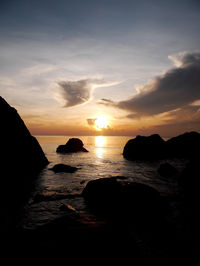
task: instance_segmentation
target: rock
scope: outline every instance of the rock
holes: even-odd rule
[[[199,154],[200,146],[200,133],[194,132],[187,132],[183,134],[170,139],[165,142],[160,136],[156,134],[149,136],[138,136],[134,139],[129,140],[126,144],[123,151],[123,155],[126,159],[131,160],[157,160],[171,158],[187,158],[200,157],[200,152]]]
[[[179,184],[188,192],[193,196],[195,196],[197,193],[199,197],[200,176],[200,159],[198,158],[192,158],[186,165],[186,166],[182,172],[179,179]]]
[[[200,134],[196,132],[187,132],[183,134],[170,139],[167,141],[166,142],[166,153],[168,157],[172,157],[187,158],[199,157],[200,155],[199,151],[200,149]]]
[[[89,207],[95,212],[106,216],[110,218],[119,219],[133,218],[136,221],[146,219],[151,220],[161,215],[164,208],[163,202],[158,191],[151,187],[144,184],[137,183],[135,182],[131,183],[119,181],[115,178],[103,178],[95,180],[89,181],[86,186],[82,193],[82,195],[86,201]]]
[[[54,165],[52,168],[48,169],[51,170],[55,172],[56,173],[64,172],[67,173],[73,173],[78,170],[78,168],[63,164],[58,164]]]
[[[15,109],[10,106],[1,96],[0,99],[1,129],[0,131],[1,153],[1,171],[10,176],[10,178],[13,173],[14,175],[13,179],[19,182],[21,176],[27,175],[27,170],[29,174],[30,173],[37,172],[44,168],[48,163],[48,161],[43,152],[36,138],[31,135],[27,128]]]
[[[147,136],[138,136],[134,139],[129,140],[126,144],[123,151],[123,155],[126,159],[133,160],[150,160],[159,159],[164,157],[165,149],[165,141],[157,134],[153,134],[155,135]]]
[[[61,153],[65,153],[82,152],[89,152],[83,147],[83,143],[80,139],[76,138],[70,138],[66,144],[64,145],[59,145],[56,151],[56,152]]]
[[[170,164],[168,163],[164,163],[160,165],[158,169],[158,173],[163,177],[172,177],[176,175],[177,173],[178,175],[178,170]]]
[[[200,207],[200,195],[199,191],[200,183],[200,159],[198,158],[194,158],[190,160],[190,161],[182,172],[179,179],[179,183],[181,190],[182,188],[183,203],[184,217],[184,221],[189,224],[189,227],[192,228],[194,236],[195,235],[200,235],[199,227],[200,219],[199,211]]]
[[[0,205],[1,211],[1,217],[5,217],[1,221],[1,227],[4,231],[11,226],[15,226],[15,221],[19,207],[28,197],[31,189],[33,188],[33,184],[38,174],[48,163],[48,161],[43,151],[36,138],[32,136],[21,118],[15,109],[8,104],[1,96],[0,99],[0,121],[1,125],[0,136],[0,147],[1,166],[0,170],[1,176],[0,183],[1,181]],[[5,221],[5,225],[2,225],[3,221]]]

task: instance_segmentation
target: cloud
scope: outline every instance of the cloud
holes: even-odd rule
[[[71,81],[62,81],[58,83],[61,89],[61,94],[65,101],[66,102],[64,107],[71,107],[73,106],[82,104],[86,102],[90,99],[91,95],[91,93],[93,82],[89,79],[85,79],[87,80]]]
[[[117,83],[115,82],[110,83],[100,79],[84,79],[86,80],[70,81],[62,81],[58,82],[58,84],[61,89],[61,95],[65,102],[64,108],[65,107],[70,107],[86,103],[87,102],[91,99],[92,94],[92,90],[98,87],[114,86]]]
[[[186,52],[176,55],[168,56],[174,63],[177,66],[167,71],[162,75],[147,83],[139,89],[137,94],[131,98],[123,101],[116,102],[106,99],[102,99],[100,103],[106,105],[108,105],[122,109],[130,112],[129,118],[133,118],[140,117],[157,115],[163,113],[172,111],[178,109],[186,109],[194,103],[200,99],[200,53],[191,53]]]
[[[92,119],[91,118],[87,119],[87,122],[89,126],[94,126],[95,124],[96,118]]]

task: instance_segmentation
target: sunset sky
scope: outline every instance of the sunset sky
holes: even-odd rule
[[[98,0],[2,0],[0,6],[0,95],[5,98],[8,103],[16,108],[33,135],[47,134],[76,135],[131,135],[159,133],[164,137],[169,137],[191,130],[200,131],[200,0]],[[100,127],[95,123],[100,118]]]

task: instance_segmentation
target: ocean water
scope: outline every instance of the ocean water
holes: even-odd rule
[[[30,200],[26,208],[26,214],[23,220],[23,226],[27,228],[34,228],[46,223],[63,215],[63,211],[61,207],[64,205],[70,205],[82,215],[88,216],[92,215],[85,204],[84,200],[80,195],[88,181],[100,178],[115,176],[126,176],[128,182],[138,182],[147,184],[157,189],[163,195],[170,196],[174,196],[178,191],[177,179],[167,179],[160,177],[156,170],[163,161],[151,162],[144,162],[138,161],[134,162],[124,159],[122,154],[124,145],[133,137],[103,136],[78,136],[83,142],[85,147],[89,152],[85,153],[59,154],[55,152],[59,144],[65,144],[71,136],[36,136],[50,163],[41,173],[37,180],[36,186],[33,192]],[[74,173],[55,173],[49,169],[57,163],[69,164],[68,165],[80,168]],[[181,171],[186,161],[179,160],[166,160]]]

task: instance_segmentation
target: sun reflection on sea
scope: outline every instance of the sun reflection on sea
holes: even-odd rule
[[[105,143],[106,145],[106,138],[103,136],[99,136],[95,137],[95,144],[97,157],[101,159],[103,158]]]

